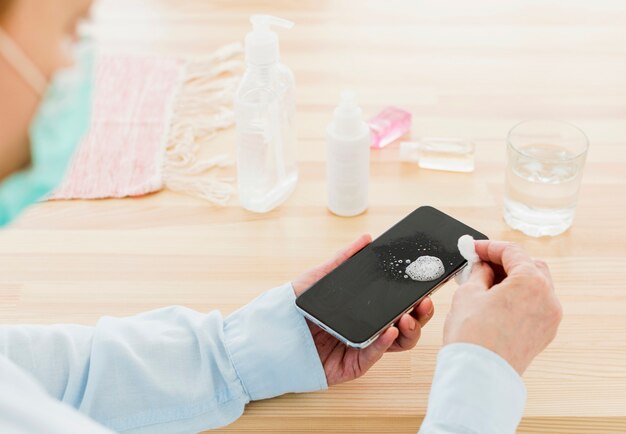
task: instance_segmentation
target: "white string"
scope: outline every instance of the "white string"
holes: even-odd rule
[[[222,47],[206,58],[188,60],[179,90],[175,100],[166,148],[166,156],[164,164],[164,183],[168,189],[202,198],[219,205],[225,205],[235,190],[232,179],[209,174],[211,170],[232,164],[231,158],[225,154],[219,154],[207,159],[200,159],[197,154],[217,135],[218,131],[234,125],[234,115],[232,107],[233,96],[244,68],[242,59],[243,49],[239,43]]]

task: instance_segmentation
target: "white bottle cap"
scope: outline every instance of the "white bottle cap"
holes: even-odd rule
[[[330,128],[335,135],[341,137],[349,138],[361,136],[368,129],[362,118],[362,111],[357,102],[356,93],[351,90],[342,90],[340,102],[334,112]]]
[[[277,34],[271,30],[270,26],[274,25],[289,29],[293,27],[294,23],[288,20],[268,15],[253,15],[249,18],[253,26],[253,30],[246,35],[245,42],[245,58],[247,63],[255,65],[266,65],[278,62],[279,58],[279,44]]]

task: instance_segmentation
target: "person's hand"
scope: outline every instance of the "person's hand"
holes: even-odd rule
[[[534,260],[518,245],[510,243],[480,240],[475,242],[476,252],[483,262],[475,264],[469,280],[457,289],[444,328],[444,344],[459,343],[471,343],[480,345],[500,355],[521,375],[535,357],[553,340],[562,317],[562,308],[556,296],[548,267],[545,262]]]
[[[382,356],[386,352],[403,351],[411,349],[416,345],[421,333],[421,328],[430,320],[434,312],[434,307],[430,298],[426,298],[409,314],[403,315],[395,326],[391,326],[385,331],[370,345],[366,348],[361,350],[349,347],[345,345],[313,323],[307,321],[314,341],[324,368],[328,384],[333,385],[352,380],[361,376],[371,368]],[[293,281],[292,285],[297,296],[304,292],[319,280],[371,242],[371,236],[363,235],[346,248],[340,251],[330,260],[304,273]]]

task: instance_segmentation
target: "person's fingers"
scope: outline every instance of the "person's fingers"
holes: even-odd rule
[[[494,273],[494,284],[497,284],[504,280],[507,276],[502,266],[500,265],[495,264],[491,263],[485,263],[487,264],[491,267]]]
[[[366,348],[360,351],[359,356],[359,365],[363,374],[378,361],[397,339],[399,335],[399,331],[396,327],[392,326],[386,330],[370,345]]]
[[[397,323],[397,327],[399,332],[398,337],[389,349],[391,351],[404,351],[412,349],[417,343],[421,334],[421,325],[411,314],[404,314]]]
[[[421,335],[421,328],[425,326],[434,314],[434,306],[430,297],[426,297],[408,314],[403,315],[400,319],[397,324],[399,331],[399,336],[388,350],[393,352],[400,351],[405,351],[414,347],[417,343]]]
[[[543,274],[549,283],[551,288],[554,289],[554,287],[551,274],[549,270],[549,268],[546,262],[541,260],[535,260],[534,262],[539,271]]]
[[[331,271],[344,262],[359,251],[366,246],[371,243],[372,239],[370,234],[363,234],[354,241],[351,244],[337,252],[334,256],[323,265],[327,272]]]
[[[483,240],[477,240],[475,243],[476,252],[481,260],[502,266],[505,272],[509,275],[515,272],[519,269],[523,269],[529,266],[535,266],[530,256],[517,244],[499,241]]]
[[[434,305],[430,297],[426,297],[413,309],[412,315],[419,323],[422,327],[426,325],[431,318],[433,317],[434,313]]]
[[[468,279],[460,288],[470,288],[484,290],[488,289],[492,287],[494,282],[494,272],[490,265],[483,262],[479,262],[472,265],[471,273]]]

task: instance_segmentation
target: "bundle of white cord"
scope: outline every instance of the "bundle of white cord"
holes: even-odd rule
[[[233,96],[244,68],[242,57],[243,49],[241,44],[235,43],[220,48],[211,55],[200,59],[188,60],[185,66],[180,87],[173,106],[172,118],[165,150],[166,156],[164,163],[164,182],[167,189],[200,197],[216,204],[225,205],[235,190],[232,179],[211,175],[210,170],[232,164],[232,158],[225,154],[218,154],[204,159],[200,157],[200,151],[209,146],[209,142],[222,130],[234,125]]]

